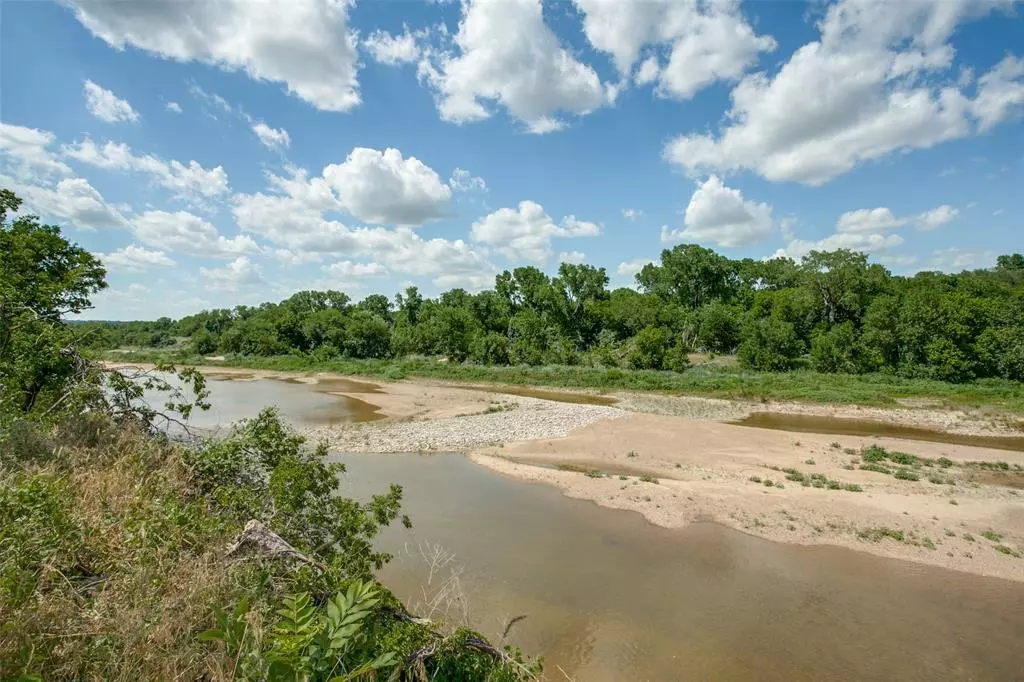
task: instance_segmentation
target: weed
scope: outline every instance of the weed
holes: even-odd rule
[[[953,499],[950,499],[949,502],[950,506],[951,505],[957,506],[959,504],[957,500]]]
[[[883,465],[871,462],[873,463],[861,464],[859,467],[860,470],[880,473],[888,475],[892,473],[891,469]]]
[[[628,476],[624,475],[619,475],[619,480],[624,481],[628,480],[629,478]]]
[[[816,463],[814,459],[813,458],[809,458],[804,461],[805,464],[810,465],[815,465]]]
[[[657,484],[659,483],[659,479],[651,475],[645,474],[639,477],[639,479],[641,482]]]
[[[944,534],[948,537],[955,537],[956,535],[955,531],[949,530],[951,529],[946,529]]]
[[[639,457],[638,453],[635,451],[630,450],[626,455],[627,458],[635,458]]]
[[[921,545],[927,549],[934,550],[936,549],[936,545],[930,538],[926,536],[921,541]]]
[[[945,483],[945,479],[935,475],[930,475],[927,480],[933,484],[940,485]]]
[[[762,484],[766,487],[772,487],[776,484],[770,479],[765,479]]]
[[[584,473],[585,477],[594,478],[604,478],[605,474],[599,470],[589,470]]]
[[[843,484],[843,489],[850,492],[863,492],[863,488],[860,485],[851,483]]]
[[[974,542],[976,541],[974,537],[974,536],[969,533],[964,533],[962,536],[964,540],[968,541],[969,542]]]
[[[853,448],[845,448],[844,447],[843,452],[848,455],[855,455],[857,454],[857,450]]]
[[[751,475],[748,480],[755,483],[761,483],[762,479],[758,476],[756,475]]]
[[[884,539],[891,539],[902,543],[906,541],[906,536],[903,531],[886,527],[875,527],[863,529],[857,532],[857,537],[862,540],[874,542],[879,542]]]
[[[848,464],[841,467],[845,470],[855,470],[855,467],[852,465]]]
[[[1001,541],[1004,535],[995,532],[991,530],[986,530],[980,534],[986,539],[997,543]]]
[[[904,468],[899,468],[894,475],[895,479],[910,481],[919,481],[919,475],[910,469]]]
[[[953,466],[953,461],[947,457],[943,456],[938,458],[936,462],[940,467],[944,468],[948,468]]]
[[[1009,547],[1001,544],[994,545],[995,550],[999,552],[1016,558],[1020,558],[1020,553]]]
[[[833,441],[830,445],[831,448],[836,450],[841,449],[841,444],[837,441]]]

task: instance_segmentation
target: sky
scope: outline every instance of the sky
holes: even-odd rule
[[[22,212],[38,215],[105,261],[110,285],[83,316],[96,319],[147,319],[281,299],[303,289],[342,289],[354,299],[416,285],[428,296],[453,287],[489,289],[500,271],[531,264],[553,274],[561,261],[606,267],[612,286],[630,286],[638,269],[678,243],[697,243],[734,258],[800,257],[813,249],[855,248],[899,274],[990,267],[998,254],[1024,250],[1024,5],[1007,0],[837,0],[826,2],[703,0],[468,0],[464,2],[65,0],[0,2],[0,184],[23,198]]]

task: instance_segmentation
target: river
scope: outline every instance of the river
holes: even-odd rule
[[[531,654],[544,655],[548,679],[607,680],[1024,680],[1024,655],[1019,644],[1024,628],[1024,585],[934,568],[832,547],[805,547],[773,543],[706,522],[679,531],[652,526],[638,515],[564,497],[557,489],[505,478],[458,455],[334,455],[349,468],[341,483],[341,493],[362,499],[394,482],[405,486],[404,510],[413,519],[414,529],[390,528],[381,535],[378,545],[396,556],[379,577],[422,616],[444,614],[456,623],[466,622],[496,640],[511,616],[527,616],[513,627],[508,640]],[[207,425],[251,415],[264,404],[278,404],[286,416],[299,423],[363,420],[375,414],[364,403],[324,393],[326,387],[269,380],[211,382],[215,409],[201,417]],[[451,560],[431,572],[428,558],[438,549]],[[445,583],[459,589],[447,591],[430,615],[431,600]]]

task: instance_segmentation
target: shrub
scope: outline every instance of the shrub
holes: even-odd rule
[[[753,320],[744,327],[743,338],[737,353],[740,363],[745,367],[756,370],[782,372],[793,368],[796,359],[804,352],[804,346],[797,336],[792,324],[771,318]]]
[[[667,334],[663,328],[648,325],[633,338],[633,348],[629,355],[630,366],[636,369],[662,369],[664,362],[667,343]]]

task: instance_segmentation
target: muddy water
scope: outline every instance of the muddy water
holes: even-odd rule
[[[872,437],[886,437],[991,448],[1024,452],[1024,437],[974,436],[950,433],[922,428],[904,426],[883,422],[811,415],[758,412],[732,423],[738,425],[795,432]]]
[[[636,515],[566,498],[553,488],[502,477],[457,455],[341,455],[349,469],[342,492],[360,498],[393,482],[405,485],[405,509],[413,519],[413,530],[388,529],[379,544],[398,555],[380,577],[420,614],[429,613],[423,601],[450,572],[441,568],[425,592],[429,572],[419,548],[436,543],[455,553],[470,624],[495,638],[512,615],[528,615],[512,631],[510,642],[546,657],[548,680],[564,680],[559,667],[575,679],[588,681],[695,680],[1024,680],[1024,652],[1019,645],[1024,626],[1024,584],[966,575],[836,548],[787,546],[755,538],[712,524],[697,524],[681,532],[655,527]],[[460,621],[461,602],[444,601],[449,617]]]
[[[373,384],[335,380],[319,383],[311,383],[298,380],[254,379],[250,376],[207,373],[207,387],[210,391],[211,411],[195,411],[189,421],[191,426],[201,429],[213,429],[226,426],[240,419],[254,417],[264,407],[277,407],[287,420],[298,426],[321,425],[367,421],[382,418],[376,406],[360,399],[334,394],[339,391],[370,393],[376,388]],[[154,404],[160,405],[167,398],[155,393],[146,397]]]

